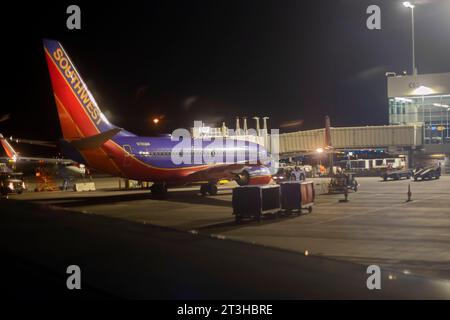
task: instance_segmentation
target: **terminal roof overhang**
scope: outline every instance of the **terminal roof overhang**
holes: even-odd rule
[[[450,72],[445,73],[425,74],[389,77],[387,78],[388,90],[388,98],[401,97],[408,97],[434,95],[450,95]]]

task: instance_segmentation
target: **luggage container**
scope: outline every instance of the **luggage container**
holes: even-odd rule
[[[302,209],[307,209],[311,214],[313,207],[315,198],[315,194],[314,185],[312,181],[304,182],[292,181],[280,183],[281,189],[281,199],[282,209],[288,213],[290,213],[293,211],[300,213]]]
[[[239,222],[244,218],[252,218],[258,221],[260,221],[262,215],[268,213],[272,213],[280,211],[281,206],[280,201],[280,185],[249,185],[247,186],[242,186],[234,188],[232,197],[233,213],[235,216],[235,221]]]

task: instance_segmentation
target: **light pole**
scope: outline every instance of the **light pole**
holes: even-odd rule
[[[412,34],[412,69],[413,75],[417,75],[417,69],[415,63],[415,34],[414,15],[414,11],[415,5],[408,1],[404,2],[403,1],[403,6],[404,6],[411,9],[411,14]]]

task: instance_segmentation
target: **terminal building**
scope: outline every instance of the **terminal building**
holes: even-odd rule
[[[414,154],[414,163],[433,164],[440,164],[445,167],[445,172],[450,173],[450,79],[450,73],[440,73],[436,74],[426,74],[388,77],[387,82],[389,109],[389,125],[414,125],[422,127],[422,145],[416,148]]]
[[[388,76],[387,81],[388,96],[385,109],[389,116],[389,124],[382,126],[336,127],[330,127],[332,145],[335,149],[350,153],[358,150],[367,151],[382,150],[391,155],[405,158],[408,167],[413,168],[420,166],[441,165],[443,173],[450,174],[450,73],[430,74],[395,76]],[[243,129],[240,128],[240,120],[236,118],[236,130],[229,130],[224,124],[217,128],[209,127],[200,122],[191,130],[194,137],[205,137],[230,136],[262,144],[272,152],[271,137],[267,124],[267,117],[261,118],[265,121],[260,129],[259,117],[255,117],[255,128],[251,134],[247,126],[247,119],[243,118]],[[277,149],[281,158],[300,156],[322,146],[324,142],[325,130],[323,129],[307,130],[288,133],[282,133],[278,135]]]
[[[423,126],[423,139],[425,144],[450,144],[450,73],[442,73],[440,74],[430,74],[407,76],[402,76],[388,77],[389,120],[389,124],[394,125],[401,125],[418,124]]]

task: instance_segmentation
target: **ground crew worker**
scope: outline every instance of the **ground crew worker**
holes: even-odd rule
[[[320,165],[320,175],[323,176],[326,172],[326,168],[322,165]]]

